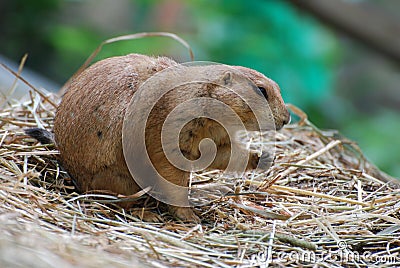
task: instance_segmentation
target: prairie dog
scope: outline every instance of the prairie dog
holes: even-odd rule
[[[60,152],[60,162],[73,178],[79,191],[83,192],[91,190],[105,190],[124,195],[131,195],[141,190],[130,173],[123,154],[122,134],[123,122],[127,107],[138,88],[153,75],[169,67],[179,64],[167,57],[153,57],[137,54],[130,55],[108,58],[92,65],[77,76],[69,85],[56,112],[54,127],[55,142]],[[188,186],[189,173],[178,169],[169,163],[162,150],[160,133],[163,121],[173,108],[189,98],[207,96],[221,101],[230,106],[250,128],[255,117],[235,94],[223,87],[211,83],[200,85],[183,85],[162,97],[150,114],[146,131],[146,143],[151,161],[159,173],[167,180],[177,185]],[[206,137],[212,139],[216,145],[218,153],[209,168],[224,169],[228,163],[231,144],[226,130],[214,121],[206,118],[199,118],[185,125],[179,137],[180,149],[185,157],[192,160],[199,157],[199,142]],[[226,69],[210,65],[205,68],[222,82],[228,85],[232,79],[241,78],[236,74],[231,74],[229,68],[236,70],[239,74],[254,83],[259,89],[259,95],[267,99],[277,130],[289,122],[290,116],[282,99],[278,85],[273,81],[257,71],[239,66],[233,66]],[[198,218],[190,207],[170,206],[169,211],[181,220],[199,222]],[[251,169],[257,166],[258,159],[257,155],[251,155],[247,168]],[[176,193],[166,193],[172,195]]]

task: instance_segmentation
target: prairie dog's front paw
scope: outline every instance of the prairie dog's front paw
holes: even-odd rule
[[[133,210],[133,209],[129,211],[131,215],[136,217],[145,222],[159,223],[163,221],[162,217],[158,214],[149,211],[141,210]]]
[[[264,151],[260,157],[257,153],[254,153],[250,154],[248,166],[248,169],[256,169],[264,171],[271,167],[272,164],[274,160],[270,153]]]
[[[260,158],[257,153],[251,153],[249,157],[249,159],[247,169],[248,169],[252,170],[257,168]]]
[[[169,210],[172,215],[176,217],[185,222],[201,223],[199,222],[201,222],[200,218],[196,215],[192,209],[188,207],[183,207],[169,206]]]

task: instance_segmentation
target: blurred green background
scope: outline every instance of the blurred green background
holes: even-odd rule
[[[83,0],[14,0],[0,2],[0,54],[18,62],[25,52],[30,54],[26,66],[38,72],[61,85],[74,73],[101,41],[118,35],[146,31],[169,31],[178,34],[190,43],[198,60],[212,61],[245,66],[259,70],[279,83],[285,100],[300,107],[319,128],[336,129],[349,138],[357,142],[370,160],[383,170],[396,177],[400,177],[400,117],[399,66],[393,63],[349,38],[328,28],[311,16],[299,11],[287,1],[279,0],[258,1],[254,0],[187,1],[181,0],[115,0]],[[187,51],[174,41],[163,38],[155,37],[146,39],[122,42],[106,46],[99,56],[104,57],[137,52],[155,55],[169,55],[180,61],[188,61]],[[400,1],[357,1],[389,13],[400,9]]]

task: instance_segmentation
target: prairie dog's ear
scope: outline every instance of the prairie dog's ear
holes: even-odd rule
[[[221,81],[224,85],[229,86],[233,85],[232,84],[233,79],[233,75],[231,71],[227,71],[223,73]]]

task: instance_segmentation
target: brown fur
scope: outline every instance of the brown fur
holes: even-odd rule
[[[142,83],[156,73],[177,63],[169,58],[161,57],[156,58],[137,54],[133,54],[125,56],[109,58],[96,63],[84,71],[72,81],[64,96],[56,114],[54,131],[56,143],[60,151],[61,162],[66,170],[73,176],[80,191],[97,190],[108,190],[118,194],[129,195],[136,193],[140,190],[130,174],[124,159],[122,141],[122,126],[126,109],[131,100],[133,95]],[[163,121],[168,113],[178,104],[192,97],[207,95],[220,100],[231,106],[234,111],[238,113],[242,120],[250,122],[254,120],[253,116],[233,93],[214,85],[203,85],[196,88],[182,88],[178,93],[175,89],[164,95],[151,113],[147,125],[146,138],[149,156],[159,173],[169,181],[182,186],[188,186],[188,173],[180,170],[169,164],[162,150],[160,134]],[[210,168],[222,169],[226,167],[229,160],[231,144],[225,130],[213,121],[208,119],[197,119],[187,124],[181,132],[180,141],[181,150],[187,158],[193,160],[199,157],[198,142],[207,137],[212,138],[216,144],[218,149],[217,156]],[[277,84],[254,70],[238,66],[233,66],[257,86],[266,88],[269,103],[278,130],[289,121],[289,114],[281,97],[279,88]],[[186,221],[200,221],[190,208],[185,208],[170,206],[170,211],[179,218]],[[257,155],[252,155],[247,168],[255,168],[258,160]],[[216,70],[221,73],[221,80],[227,74],[226,69]],[[212,66],[208,66],[210,72],[214,71]]]

